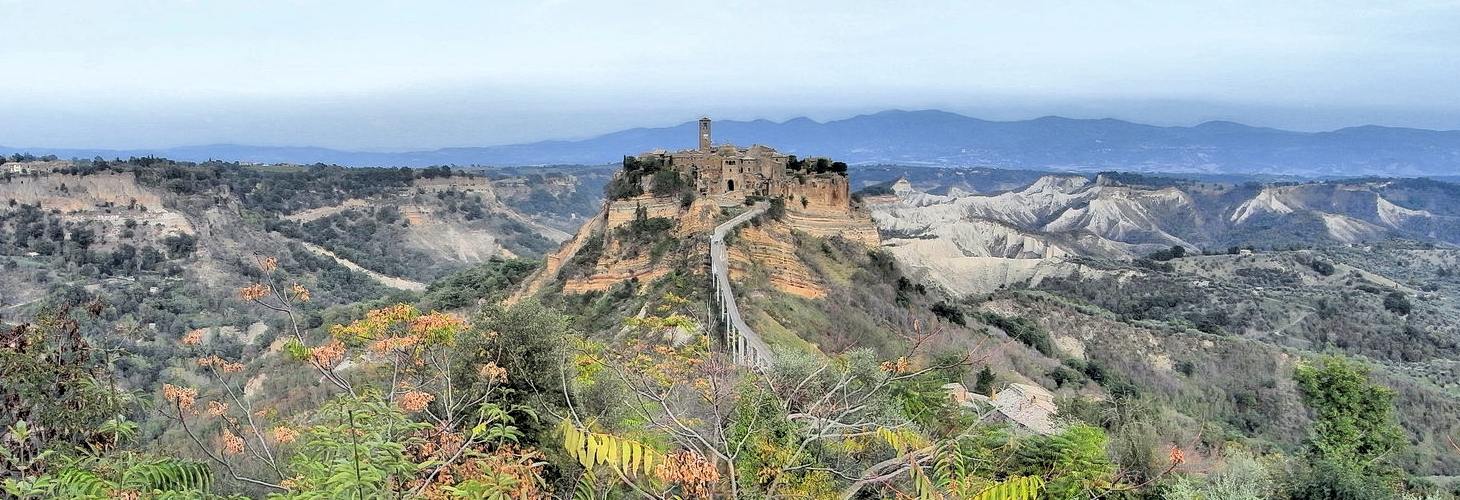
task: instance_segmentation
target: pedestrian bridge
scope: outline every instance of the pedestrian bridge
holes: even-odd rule
[[[767,211],[769,204],[761,201],[747,211],[716,227],[711,236],[710,254],[712,277],[712,295],[717,302],[721,322],[725,327],[725,343],[737,365],[755,368],[768,368],[774,361],[774,356],[768,344],[744,322],[739,311],[729,276],[728,253],[724,239],[727,234],[736,227]]]

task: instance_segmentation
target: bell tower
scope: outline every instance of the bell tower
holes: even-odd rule
[[[707,117],[703,117],[699,119],[699,151],[710,151],[712,147],[711,136],[711,119]]]

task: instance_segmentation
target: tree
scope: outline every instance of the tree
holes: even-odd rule
[[[1383,305],[1385,309],[1400,315],[1408,315],[1412,310],[1412,304],[1404,293],[1396,290],[1389,293],[1383,298]]]
[[[997,378],[987,365],[978,372],[974,387],[974,392],[982,395],[989,396],[993,396],[993,387]]]
[[[212,485],[213,475],[206,465],[176,458],[145,455],[119,449],[136,435],[139,427],[125,417],[136,409],[134,400],[117,387],[109,354],[97,351],[81,337],[79,323],[68,304],[40,315],[36,320],[0,334],[0,373],[5,381],[0,386],[0,491],[10,498],[84,498],[163,497],[173,493],[180,498],[198,497]],[[85,308],[92,317],[100,316],[104,305],[94,301]]]
[[[1384,490],[1383,484],[1397,476],[1397,470],[1388,460],[1406,443],[1402,431],[1396,422],[1393,408],[1394,392],[1386,387],[1371,382],[1366,367],[1337,356],[1331,356],[1298,366],[1295,375],[1303,400],[1314,417],[1306,442],[1307,452],[1312,464],[1300,486],[1303,498],[1371,498],[1371,492]]]
[[[183,233],[169,236],[163,239],[169,258],[180,258],[192,254],[196,249],[197,240],[193,235]]]
[[[1176,245],[1166,250],[1162,250],[1152,253],[1147,257],[1149,260],[1162,262],[1181,258],[1186,255],[1186,250],[1184,246]]]
[[[0,384],[0,432],[10,431],[10,439],[0,439],[4,452],[0,457],[0,479],[13,479],[46,471],[44,456],[73,450],[91,443],[114,445],[118,437],[104,430],[108,421],[120,421],[120,415],[126,410],[124,395],[111,386],[106,368],[96,361],[97,354],[91,345],[81,337],[79,324],[68,305],[43,313],[35,322],[20,325],[0,334],[0,373],[5,381]]]
[[[370,310],[358,321],[330,326],[323,342],[314,341],[300,324],[297,306],[310,300],[310,293],[300,285],[280,286],[275,280],[278,261],[269,257],[258,262],[265,280],[241,289],[242,299],[286,316],[284,353],[320,379],[332,397],[317,410],[283,416],[259,407],[270,403],[242,396],[245,364],[225,358],[196,331],[181,339],[188,352],[200,356],[195,363],[212,381],[211,389],[164,384],[159,411],[194,445],[194,450],[236,482],[286,498],[393,497],[541,498],[545,459],[527,440],[538,411],[516,403],[561,383],[553,362],[543,367],[542,356],[554,360],[564,323],[530,305],[484,311],[476,328],[458,317],[438,312],[424,313],[405,303]]]
[[[1193,476],[1182,475],[1164,495],[1171,500],[1257,500],[1276,497],[1276,482],[1272,471],[1257,457],[1245,449],[1237,447],[1224,450],[1220,468],[1208,474],[1200,484],[1195,481]]]

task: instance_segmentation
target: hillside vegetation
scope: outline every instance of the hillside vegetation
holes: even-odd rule
[[[655,186],[655,175],[596,184],[618,195],[584,214],[584,185],[553,170],[469,176],[448,169],[355,171],[324,167],[198,165],[146,160],[66,163],[67,173],[37,173],[4,220],[5,279],[27,290],[0,332],[2,488],[19,498],[209,497],[334,498],[651,498],[1298,499],[1455,498],[1460,464],[1455,328],[1456,251],[1439,242],[1399,241],[1399,226],[1372,245],[1222,249],[1154,243],[1130,253],[1065,255],[1060,262],[1079,271],[1001,280],[986,293],[968,293],[901,252],[907,240],[936,241],[941,222],[929,222],[923,234],[901,233],[920,196],[935,208],[967,197],[952,190],[944,199],[892,186],[873,198],[900,197],[907,214],[878,218],[891,245],[880,245],[860,204],[831,217],[777,200],[747,199],[744,206]],[[968,203],[958,217],[1005,207],[1003,225],[1037,242],[1048,234],[1023,227],[1098,205],[1097,200],[1182,200],[1114,177],[1093,184],[1053,177],[1008,205]],[[709,293],[708,233],[762,200],[768,209],[726,236],[734,294],[745,319],[776,351],[768,366],[738,366],[727,352],[717,302]],[[102,178],[128,190],[127,200],[102,199],[89,185]],[[1386,199],[1401,197],[1391,187],[1363,184]],[[1130,245],[1118,231],[1088,237]],[[1222,234],[1172,225],[1172,234]],[[1018,253],[993,259],[1044,262]],[[539,239],[564,241],[554,252]]]

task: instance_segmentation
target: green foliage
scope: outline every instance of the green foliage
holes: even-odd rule
[[[1038,498],[1045,484],[1039,476],[1017,476],[988,487],[971,497],[971,500],[1034,500]]]
[[[930,311],[939,317],[958,325],[963,326],[967,324],[963,312],[957,305],[948,303],[947,301],[939,301],[930,308]]]
[[[651,218],[643,217],[634,219],[631,223],[627,225],[627,234],[629,238],[635,241],[655,241],[667,235],[663,234],[673,228],[674,222],[672,219],[664,217],[653,217]]]
[[[423,297],[424,308],[444,310],[455,309],[472,305],[482,300],[497,302],[506,296],[514,286],[518,284],[537,268],[537,262],[523,259],[510,259],[506,260],[494,258],[485,263],[455,272],[430,284]]]
[[[1021,317],[1007,317],[991,312],[985,311],[980,313],[980,318],[983,322],[1001,329],[1011,337],[1020,342],[1033,348],[1044,355],[1051,356],[1055,354],[1053,344],[1047,332],[1029,319]]]
[[[1146,258],[1153,261],[1162,262],[1181,258],[1185,256],[1187,252],[1184,246],[1177,245],[1170,248],[1171,249],[1162,250],[1149,254]]]
[[[657,195],[662,190],[664,194],[668,195],[687,188],[689,184],[672,171],[665,169],[666,165],[660,159],[640,160],[634,157],[626,156],[623,161],[623,168],[605,187],[605,197],[609,200],[615,200],[631,198],[644,194],[643,186],[646,176],[653,180],[651,188]],[[676,179],[671,179],[671,175]]]
[[[945,382],[933,373],[927,373],[922,375],[895,381],[890,385],[891,393],[896,403],[901,416],[917,424],[921,428],[940,434],[948,434],[966,426],[971,422],[967,414],[948,397],[947,390],[943,389]]]
[[[1274,465],[1266,463],[1245,449],[1238,447],[1232,447],[1224,450],[1220,467],[1201,478],[1189,475],[1180,475],[1162,495],[1171,500],[1262,500],[1276,497],[1279,485],[1275,476]]]
[[[1026,498],[1077,499],[1096,498],[1130,489],[1116,482],[1117,469],[1105,456],[1105,434],[1098,428],[1086,425],[1075,425],[1059,434],[1051,436],[1028,435],[1016,436],[1005,427],[981,425],[934,447],[931,470],[924,475],[914,473],[912,478],[921,498]]]
[[[1316,456],[1347,464],[1369,464],[1392,453],[1404,444],[1403,435],[1395,420],[1393,413],[1394,392],[1386,387],[1370,382],[1368,368],[1340,357],[1330,356],[1298,367],[1294,375],[1302,394],[1304,402],[1314,414],[1309,440],[1310,451]]]
[[[661,170],[654,173],[651,178],[651,192],[656,196],[661,197],[676,196],[685,193],[692,193],[693,187],[681,174],[673,170]]]
[[[560,269],[559,276],[566,278],[586,277],[591,274],[604,253],[605,237],[602,232],[595,232],[586,239],[576,253]]]
[[[141,494],[151,498],[199,498],[209,491],[213,483],[212,471],[207,465],[168,457],[151,457],[127,452],[115,456],[89,457],[71,460],[54,473],[22,480],[6,479],[2,491],[15,498],[50,498],[103,499],[116,498],[125,493]]]
[[[1411,313],[1413,307],[1406,294],[1400,291],[1393,291],[1385,295],[1383,301],[1383,305],[1385,309],[1400,315],[1407,315]]]
[[[753,483],[762,488],[775,481],[786,479],[760,473],[765,470],[779,471],[809,459],[804,453],[797,455],[798,425],[789,420],[783,404],[776,396],[759,385],[744,383],[739,388],[730,419],[730,424],[726,432],[729,442],[745,442],[747,452],[741,455],[735,465],[742,478],[754,478]]]
[[[407,453],[407,447],[419,446],[425,439],[417,432],[432,428],[430,423],[414,421],[398,409],[377,398],[362,399],[339,397],[323,405],[314,417],[316,423],[304,429],[304,436],[296,454],[290,460],[290,467],[297,476],[294,480],[295,490],[274,496],[278,498],[385,498],[407,480],[415,477],[430,464],[416,463]]]
[[[74,448],[117,443],[119,426],[106,424],[125,410],[123,394],[108,385],[106,369],[89,343],[81,338],[78,320],[72,317],[67,307],[47,313],[31,323],[0,332],[0,373],[5,381],[0,384],[0,429],[5,429],[4,452],[0,457],[0,478],[43,472],[44,461],[35,460],[49,450],[69,452]]]
[[[426,253],[397,243],[405,239],[405,229],[398,223],[384,223],[372,211],[367,209],[351,209],[296,225],[286,224],[276,225],[274,229],[288,236],[312,243],[330,251],[365,268],[388,275],[414,278],[425,281],[435,278],[440,269],[435,266],[426,265],[433,261]]]
[[[197,241],[195,237],[189,234],[184,233],[180,233],[166,237],[163,241],[168,256],[175,259],[185,257],[190,255],[196,251]]]
[[[534,415],[522,415],[524,405],[535,408],[555,408],[562,403],[552,390],[564,385],[562,361],[569,336],[575,335],[567,317],[534,301],[526,301],[510,306],[495,304],[485,305],[473,318],[471,331],[460,338],[455,349],[462,357],[452,377],[464,392],[490,386],[501,392],[497,400],[512,410],[517,419],[526,436],[539,436],[542,431]],[[511,374],[506,381],[498,385],[480,373],[478,367],[494,362]]]
[[[1389,485],[1387,477],[1369,475],[1361,468],[1351,464],[1320,457],[1304,465],[1293,480],[1290,495],[1294,500],[1382,500],[1396,497],[1394,489]]]
[[[767,210],[764,214],[764,216],[770,219],[779,221],[784,218],[786,209],[785,198],[774,198],[769,203]]]
[[[69,220],[58,213],[48,212],[37,205],[16,205],[0,214],[0,255],[26,255],[32,252],[39,254],[28,259],[45,262],[48,268],[59,271],[71,268],[94,277],[163,273],[169,270],[169,257],[156,247],[146,242],[113,242],[110,251],[100,248],[100,243],[109,243],[97,233],[105,225],[95,221]],[[196,247],[196,239],[187,235],[172,235],[162,241],[173,259],[184,258],[192,254]],[[123,240],[130,237],[123,233]]]
[[[997,382],[997,378],[989,366],[984,366],[978,373],[973,390],[974,393],[992,397],[994,384]]]
[[[1047,476],[1046,493],[1050,498],[1061,499],[1089,498],[1114,487],[1113,476],[1117,468],[1106,457],[1107,436],[1099,428],[1087,425],[1077,424],[1056,435],[1031,437],[1016,451],[1014,467],[1019,474]]]

